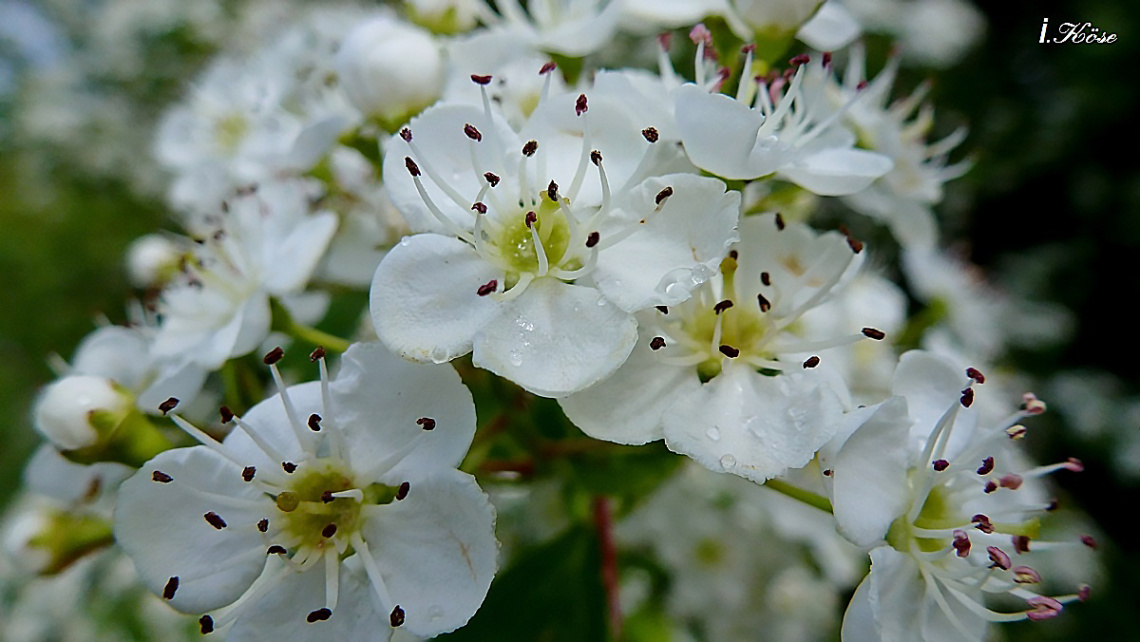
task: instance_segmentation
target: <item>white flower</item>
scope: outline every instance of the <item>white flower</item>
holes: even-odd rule
[[[473,350],[474,363],[543,396],[563,396],[610,375],[626,358],[636,338],[634,311],[682,302],[693,288],[710,275],[733,239],[740,198],[717,180],[686,174],[653,175],[659,153],[655,151],[656,129],[638,127],[627,106],[611,100],[588,105],[584,95],[551,98],[538,107],[519,135],[494,113],[461,104],[431,107],[388,145],[384,171],[392,197],[414,230],[435,231],[407,238],[391,250],[377,269],[371,292],[372,317],[379,338],[400,354],[414,360],[443,362]]]
[[[112,417],[124,417],[134,409],[134,401],[131,395],[120,389],[116,389],[114,383],[106,378],[87,375],[75,375],[56,380],[43,390],[36,401],[34,425],[42,435],[62,450],[73,450],[92,446],[100,440],[100,431],[92,422],[92,414],[99,413]]]
[[[899,67],[899,56],[890,57],[886,66],[869,84],[864,79],[865,58],[863,46],[853,46],[842,84],[834,83],[829,88],[832,102],[838,107],[848,102],[853,102],[843,117],[843,123],[857,135],[860,147],[888,156],[893,162],[893,169],[864,190],[845,196],[843,200],[856,210],[886,223],[900,243],[908,247],[929,248],[934,246],[939,234],[931,207],[942,201],[942,184],[964,174],[970,167],[968,161],[947,165],[947,154],[965,139],[966,131],[962,128],[936,142],[928,144],[926,139],[933,124],[933,109],[924,102],[928,85],[921,86],[904,99],[891,103],[891,92]]]
[[[266,356],[281,392],[238,418],[223,407],[223,421],[235,423],[234,431],[220,444],[176,415],[175,422],[203,445],[162,452],[122,485],[115,517],[115,538],[134,561],[146,585],[183,612],[206,613],[200,621],[204,633],[231,625],[229,640],[280,638],[295,640],[386,638],[394,627],[425,638],[463,626],[481,604],[495,570],[494,510],[472,477],[456,470],[474,435],[475,412],[471,398],[452,368],[409,364],[376,345],[355,344],[344,354],[340,373],[331,383],[320,352],[321,381],[285,387],[274,363],[282,354],[279,349]]]
[[[492,30],[502,30],[525,42],[534,48],[571,57],[582,57],[599,49],[611,41],[622,14],[623,0],[527,0],[525,13],[518,0],[506,0],[496,3],[500,16],[489,12],[481,18],[490,25]]]
[[[430,33],[413,25],[385,15],[358,25],[348,34],[336,55],[336,67],[341,86],[356,107],[366,114],[376,118],[388,128],[397,127],[438,98],[443,86],[444,70],[440,47]]]
[[[863,256],[853,253],[850,240],[834,232],[818,236],[805,225],[785,223],[776,215],[746,217],[740,224],[741,239],[716,275],[684,303],[640,315],[640,338],[628,361],[610,379],[559,401],[568,418],[592,437],[620,443],[639,444],[663,438],[670,449],[689,456],[713,471],[734,473],[759,482],[808,463],[818,448],[833,435],[848,400],[845,386],[818,351],[868,338],[884,338],[880,331],[868,328],[838,336],[800,336],[799,320],[808,311],[827,302],[836,286],[854,273]]]
[[[725,178],[750,180],[774,174],[820,195],[842,195],[860,191],[891,170],[892,161],[881,154],[852,148],[856,138],[839,124],[839,117],[844,110],[831,108],[823,91],[829,71],[822,63],[792,59],[799,65],[789,81],[779,76],[770,84],[765,78],[741,82],[736,98],[706,91],[699,76],[697,84],[686,84],[676,90],[676,117],[686,152],[698,167]]]
[[[1037,479],[1058,469],[1081,470],[1077,461],[1028,469],[1009,444],[1027,432],[1016,421],[1044,411],[1044,404],[1028,393],[1020,411],[996,427],[979,427],[974,408],[975,386],[986,380],[976,369],[959,370],[933,354],[915,351],[903,355],[893,385],[894,396],[879,405],[853,412],[848,427],[820,453],[820,464],[826,471],[838,528],[850,541],[861,546],[879,545],[871,551],[871,573],[859,586],[844,619],[845,641],[981,640],[989,622],[1048,619],[1060,613],[1063,603],[1078,599],[1083,593],[1059,597],[1047,597],[1028,588],[1041,581],[1039,572],[1021,563],[1032,559],[1030,553],[1062,544],[1038,541],[1039,514],[1051,506]],[[992,611],[984,605],[984,595],[1006,593],[1023,600],[1026,608],[1009,612]]]
[[[326,212],[309,215],[303,186],[292,184],[264,184],[256,192],[243,194],[226,204],[220,217],[201,221],[202,242],[184,262],[183,277],[162,292],[159,307],[161,323],[154,340],[153,353],[161,357],[188,356],[206,369],[217,369],[229,358],[245,354],[256,348],[267,336],[271,325],[270,298],[299,294],[307,284],[336,229],[336,215]]]

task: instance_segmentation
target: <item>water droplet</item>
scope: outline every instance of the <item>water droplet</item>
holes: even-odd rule
[[[405,246],[405,247],[409,245],[409,237],[407,236],[403,236],[400,241],[399,244],[401,246]]]
[[[434,363],[439,364],[445,363],[450,360],[450,356],[447,350],[443,348],[433,348],[430,354],[430,358]]]
[[[607,300],[603,298],[599,298],[597,301],[597,305],[600,307],[604,307],[608,304]]]
[[[674,282],[667,285],[665,289],[666,294],[671,297],[681,297],[685,292],[684,286],[678,282]]]
[[[699,284],[712,277],[716,272],[714,269],[702,263],[697,265],[692,268],[692,275],[694,280]]]
[[[443,617],[444,613],[444,609],[438,605],[433,605],[428,612],[428,617],[430,621],[434,621],[438,620]]]
[[[710,440],[715,441],[719,441],[721,435],[719,427],[714,426],[707,429],[706,435]]]
[[[534,331],[534,325],[523,318],[517,318],[516,321],[516,325],[520,328],[528,332]]]
[[[518,367],[522,366],[523,361],[523,357],[521,351],[517,350],[510,350],[510,362],[513,366]]]
[[[730,454],[726,454],[720,457],[719,462],[723,469],[730,470],[736,466],[737,462],[736,458]]]

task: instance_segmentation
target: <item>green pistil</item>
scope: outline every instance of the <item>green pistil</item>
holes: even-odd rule
[[[566,256],[570,241],[569,225],[561,208],[543,191],[538,208],[531,210],[522,210],[509,221],[497,238],[492,239],[493,244],[498,248],[505,263],[506,287],[512,287],[517,280],[519,274],[537,272],[539,266],[538,257],[531,230],[526,223],[526,212],[533,211],[537,218],[534,224],[546,255],[549,266],[558,266]],[[564,265],[565,269],[575,269],[581,265]]]
[[[290,489],[279,494],[275,499],[284,521],[284,531],[304,544],[318,548],[326,545],[322,532],[329,524],[336,524],[336,537],[346,537],[360,529],[361,525],[361,505],[389,503],[395,499],[397,489],[380,484],[373,484],[363,489],[364,497],[362,502],[352,498],[329,498],[327,493],[336,493],[357,488],[353,479],[332,465],[328,463],[314,467],[303,467],[297,471]]]
[[[227,153],[232,153],[239,147],[249,130],[249,124],[244,114],[240,113],[233,113],[224,117],[217,122],[216,139],[218,146]]]

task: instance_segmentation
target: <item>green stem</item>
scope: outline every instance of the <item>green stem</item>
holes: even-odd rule
[[[350,341],[309,326],[305,326],[294,322],[290,322],[289,327],[289,334],[297,338],[336,352],[345,352],[351,344]]]
[[[778,479],[770,479],[764,483],[764,486],[781,493],[787,496],[831,514],[833,510],[831,503],[826,497],[810,491],[800,488]]]

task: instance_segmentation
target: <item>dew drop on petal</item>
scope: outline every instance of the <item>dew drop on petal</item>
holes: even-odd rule
[[[444,613],[444,609],[438,605],[433,605],[428,612],[428,617],[430,621],[436,621],[443,617]]]
[[[525,331],[530,332],[534,330],[534,325],[523,318],[517,318],[516,321],[516,325],[520,328]]]
[[[445,363],[450,360],[450,356],[447,350],[443,348],[433,348],[430,354],[430,358],[434,363],[439,364]]]
[[[736,458],[730,454],[726,454],[720,457],[719,462],[723,469],[730,470],[736,466],[737,462]]]
[[[715,441],[719,441],[721,435],[719,427],[714,426],[706,429],[706,435],[710,440]]]
[[[597,305],[600,307],[604,307],[608,304],[607,300],[603,298],[599,298],[597,301]]]
[[[715,275],[716,271],[712,268],[702,263],[697,265],[692,268],[692,279],[698,285]]]
[[[513,366],[518,367],[522,366],[523,360],[521,351],[517,350],[510,350],[510,362]]]

